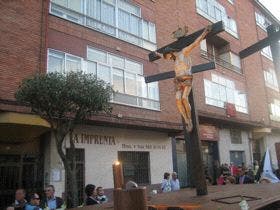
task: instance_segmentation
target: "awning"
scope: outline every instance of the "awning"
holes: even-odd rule
[[[0,113],[0,124],[16,124],[23,125],[40,126],[50,128],[50,124],[47,121],[36,115],[27,114],[8,112],[3,112],[5,113]]]
[[[4,113],[0,113],[0,142],[7,142],[11,143],[21,141],[28,141],[37,137],[38,137],[45,132],[49,130],[50,126],[50,125],[47,121],[36,115],[19,113],[11,112],[2,112]]]

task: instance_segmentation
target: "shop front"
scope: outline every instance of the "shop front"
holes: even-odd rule
[[[213,181],[217,179],[217,168],[219,160],[219,150],[218,145],[219,137],[218,128],[212,125],[208,124],[201,124],[199,127],[200,136],[202,151],[202,155],[203,161],[205,168],[205,173],[208,178],[209,176],[212,181]]]
[[[149,185],[158,184],[162,181],[164,172],[172,172],[173,167],[172,160],[172,152],[171,139],[167,133],[144,130],[140,130],[117,128],[102,126],[80,126],[75,130],[74,135],[75,145],[78,152],[77,158],[79,171],[78,179],[79,187],[81,191],[86,184],[93,184],[97,186],[101,186],[106,189],[113,188],[113,181],[112,164],[118,159],[123,165],[123,172],[125,181],[132,180],[141,185]],[[57,195],[61,196],[67,186],[64,168],[58,155],[55,148],[54,139],[51,139],[49,146],[47,147],[49,152],[46,156],[45,162],[50,163],[45,168],[45,176],[49,179],[47,181],[55,186]],[[67,152],[68,145],[66,143],[65,147]]]

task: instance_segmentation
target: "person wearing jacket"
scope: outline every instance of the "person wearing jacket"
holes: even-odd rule
[[[27,205],[26,203],[25,210],[43,210],[40,207],[40,198],[38,194],[36,193],[32,193],[30,196],[30,201]]]
[[[53,185],[48,185],[47,187],[46,185],[45,192],[46,198],[44,199],[42,203],[44,208],[46,208],[46,207],[50,210],[52,210],[64,208],[64,202],[62,198],[55,196],[55,189]]]

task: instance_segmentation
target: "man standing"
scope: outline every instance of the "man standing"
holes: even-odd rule
[[[64,202],[63,202],[62,198],[54,196],[55,190],[54,186],[52,185],[48,185],[47,187],[46,185],[45,192],[46,197],[45,200],[43,202],[44,208],[48,207],[49,210],[53,210],[63,208],[63,206]]]
[[[180,185],[179,181],[177,177],[177,173],[175,172],[172,173],[172,178],[170,182],[171,182],[171,191],[175,191],[180,190]]]
[[[15,203],[13,205],[15,210],[24,210],[25,208],[26,203],[27,205],[27,200],[26,202],[25,197],[26,193],[24,189],[17,189],[15,193]]]
[[[244,170],[241,170],[239,176],[236,181],[238,181],[235,183],[240,184],[248,184],[252,183],[252,180],[249,178]]]

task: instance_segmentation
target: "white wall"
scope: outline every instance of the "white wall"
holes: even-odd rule
[[[220,163],[226,163],[230,164],[230,151],[244,151],[245,155],[245,162],[247,166],[252,164],[250,146],[249,148],[249,143],[248,132],[244,131],[241,132],[242,142],[242,144],[233,144],[231,143],[230,130],[228,129],[219,129],[219,139],[218,143],[219,147]]]
[[[113,162],[117,160],[118,156],[118,151],[148,151],[150,154],[150,166],[151,184],[159,183],[162,181],[164,172],[172,172],[173,167],[172,160],[172,151],[171,140],[166,133],[140,130],[124,129],[112,128],[100,126],[80,126],[75,131],[78,135],[82,133],[90,135],[114,136],[116,143],[115,145],[93,144],[81,143],[80,141],[76,145],[77,148],[85,148],[85,184],[94,184],[97,186],[102,186],[105,188],[113,188],[113,183],[112,166]],[[50,164],[52,169],[61,169],[62,180],[57,182],[51,182],[56,188],[56,192],[59,197],[64,190],[64,171],[55,147],[55,143],[52,138]],[[127,148],[128,144],[131,148]],[[123,144],[127,146],[125,148]],[[146,146],[152,146],[151,148]]]
[[[60,197],[62,197],[62,193],[64,192],[65,186],[65,181],[64,183],[65,177],[65,172],[64,167],[62,161],[61,161],[56,148],[56,145],[54,137],[52,135],[51,140],[50,139],[48,150],[49,148],[48,155],[49,153],[48,158],[45,158],[45,165],[46,165],[50,168],[46,169],[45,167],[45,177],[47,172],[48,176],[46,180],[49,183],[44,183],[46,184],[50,184],[54,185],[55,189],[55,194]],[[54,177],[55,174],[54,173],[59,176]]]
[[[270,152],[271,160],[273,168],[277,169],[278,168],[278,164],[276,152],[275,143],[279,143],[280,141],[280,134],[274,133],[267,135],[264,137],[264,150],[265,152],[267,147],[268,148]]]

